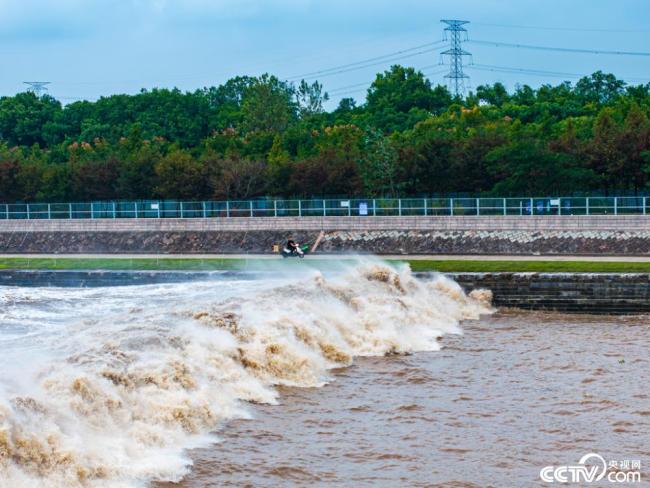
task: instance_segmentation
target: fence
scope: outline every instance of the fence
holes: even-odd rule
[[[371,216],[482,216],[581,215],[646,215],[650,197],[571,197],[567,198],[419,198],[397,199],[330,199],[284,200],[212,201],[197,202],[153,201],[68,203],[0,204],[0,220],[15,219],[94,219],[139,218],[206,218],[255,217]]]

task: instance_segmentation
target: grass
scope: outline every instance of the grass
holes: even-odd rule
[[[650,273],[650,262],[633,262],[565,261],[483,261],[425,260],[423,261],[409,261],[413,271],[429,271],[434,270],[442,272],[531,272],[584,273]]]
[[[174,258],[164,259],[94,258],[24,258],[0,258],[0,269],[27,270],[219,270],[240,269],[244,267],[246,261],[238,259],[182,259]]]
[[[311,258],[305,261],[295,260],[270,260],[227,258],[208,259],[200,258],[162,258],[158,259],[144,258],[37,258],[21,257],[19,258],[0,258],[0,269],[11,270],[212,270],[271,269],[278,266],[300,266],[306,264],[311,266],[327,268],[349,260],[343,258],[339,260]],[[599,272],[626,273],[650,273],[650,262],[544,261],[504,261],[458,260],[411,260],[406,259],[393,262],[408,262],[414,271],[467,272],[557,272],[588,273]]]

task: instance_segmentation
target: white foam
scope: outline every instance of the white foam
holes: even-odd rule
[[[489,310],[489,304],[466,296],[458,285],[440,275],[427,282],[416,280],[406,267],[396,271],[377,262],[367,261],[324,277],[318,270],[257,281],[222,281],[151,286],[91,289],[7,289],[0,298],[3,308],[0,330],[19,330],[0,340],[3,374],[0,384],[0,487],[57,486],[141,486],[152,480],[180,480],[190,467],[185,449],[215,442],[210,433],[217,431],[224,420],[248,417],[246,401],[274,403],[277,395],[272,385],[318,386],[327,380],[328,369],[350,363],[354,356],[438,350],[437,338],[447,333],[460,333],[459,320],[476,318]]]

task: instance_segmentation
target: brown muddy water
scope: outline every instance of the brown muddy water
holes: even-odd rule
[[[0,488],[112,488],[171,487],[247,487],[540,486],[540,469],[576,465],[586,454],[595,453],[587,463],[617,461],[640,462],[644,481],[650,456],[650,414],[648,362],[650,323],[647,317],[589,317],[512,312],[492,314],[487,290],[465,294],[458,284],[441,275],[415,277],[405,265],[396,269],[370,258],[335,269],[290,268],[269,274],[218,273],[199,279],[134,284],[142,277],[105,276],[92,286],[84,278],[50,282],[51,277],[0,287]]]
[[[538,473],[544,465],[575,465],[584,454],[595,452],[607,460],[640,460],[643,480],[648,480],[650,458],[649,317],[614,317],[507,312],[463,323],[464,336],[444,335],[441,351],[401,356],[357,359],[353,366],[335,371],[333,381],[321,388],[280,388],[280,405],[254,407],[254,419],[229,422],[220,434],[220,444],[191,452],[195,465],[181,484],[160,484],[156,487],[401,486],[497,487],[543,486]]]

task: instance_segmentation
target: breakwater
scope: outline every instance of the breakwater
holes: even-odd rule
[[[67,220],[0,220],[0,253],[161,253],[190,254],[213,253],[272,253],[274,245],[283,243],[291,234],[298,243],[313,244],[322,233],[318,251],[326,253],[425,254],[584,255],[650,255],[650,216],[581,216],[409,217],[326,217],[167,219],[89,219]]]

